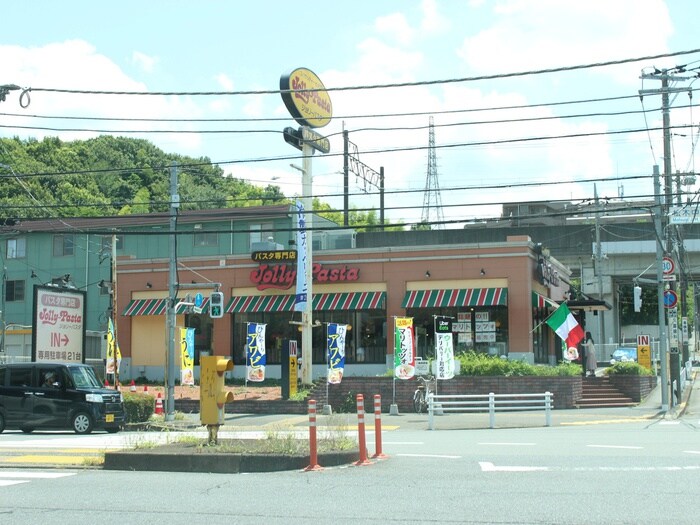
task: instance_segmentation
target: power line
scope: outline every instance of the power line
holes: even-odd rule
[[[199,91],[195,92],[177,91],[162,91],[158,92],[134,91],[85,90],[43,87],[33,88],[24,88],[20,97],[29,97],[29,92],[47,92],[73,94],[143,96],[216,96],[229,95],[229,96],[278,94],[290,92],[301,92],[324,91],[331,92],[426,86],[430,85],[449,84],[537,75],[604,67],[692,54],[700,52],[700,48],[690,50],[631,58],[576,65],[506,73],[427,81],[408,82],[351,86],[301,90],[278,90],[224,91]]]

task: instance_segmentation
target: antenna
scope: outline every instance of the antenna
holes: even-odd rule
[[[444,221],[444,216],[438,180],[435,144],[435,137],[433,117],[430,115],[429,124],[429,149],[425,191],[424,195],[421,222],[427,224],[431,223],[433,216],[436,222],[440,223]],[[443,224],[437,224],[436,228],[443,228]]]

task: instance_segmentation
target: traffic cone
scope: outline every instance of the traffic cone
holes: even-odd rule
[[[135,382],[132,378],[130,386],[130,392],[136,392],[136,389]]]
[[[155,406],[155,414],[160,415],[164,413],[162,396],[159,392],[158,394]]]
[[[146,385],[148,384],[144,385],[144,388],[143,393],[148,393],[148,385]]]

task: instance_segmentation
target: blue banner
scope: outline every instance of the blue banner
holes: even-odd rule
[[[345,362],[345,342],[347,329],[347,325],[332,323],[328,323],[327,328],[328,371],[328,383],[333,384],[339,384],[343,377]]]
[[[294,310],[301,312],[305,311],[308,299],[308,283],[306,277],[308,263],[308,257],[306,227],[306,223],[303,203],[297,200],[295,204],[297,211],[297,230],[296,234],[297,256],[296,290]]]
[[[257,382],[262,382],[265,378],[266,356],[265,338],[266,324],[256,323],[247,323],[246,361],[246,377],[248,381]]]

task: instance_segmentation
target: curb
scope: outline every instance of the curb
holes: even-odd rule
[[[143,451],[118,451],[105,453],[103,470],[154,471],[180,472],[217,473],[254,473],[302,470],[309,466],[309,456],[296,456],[272,454],[197,453]],[[359,460],[359,448],[348,451],[325,453],[318,453],[319,464],[324,467],[333,467],[349,464]]]

